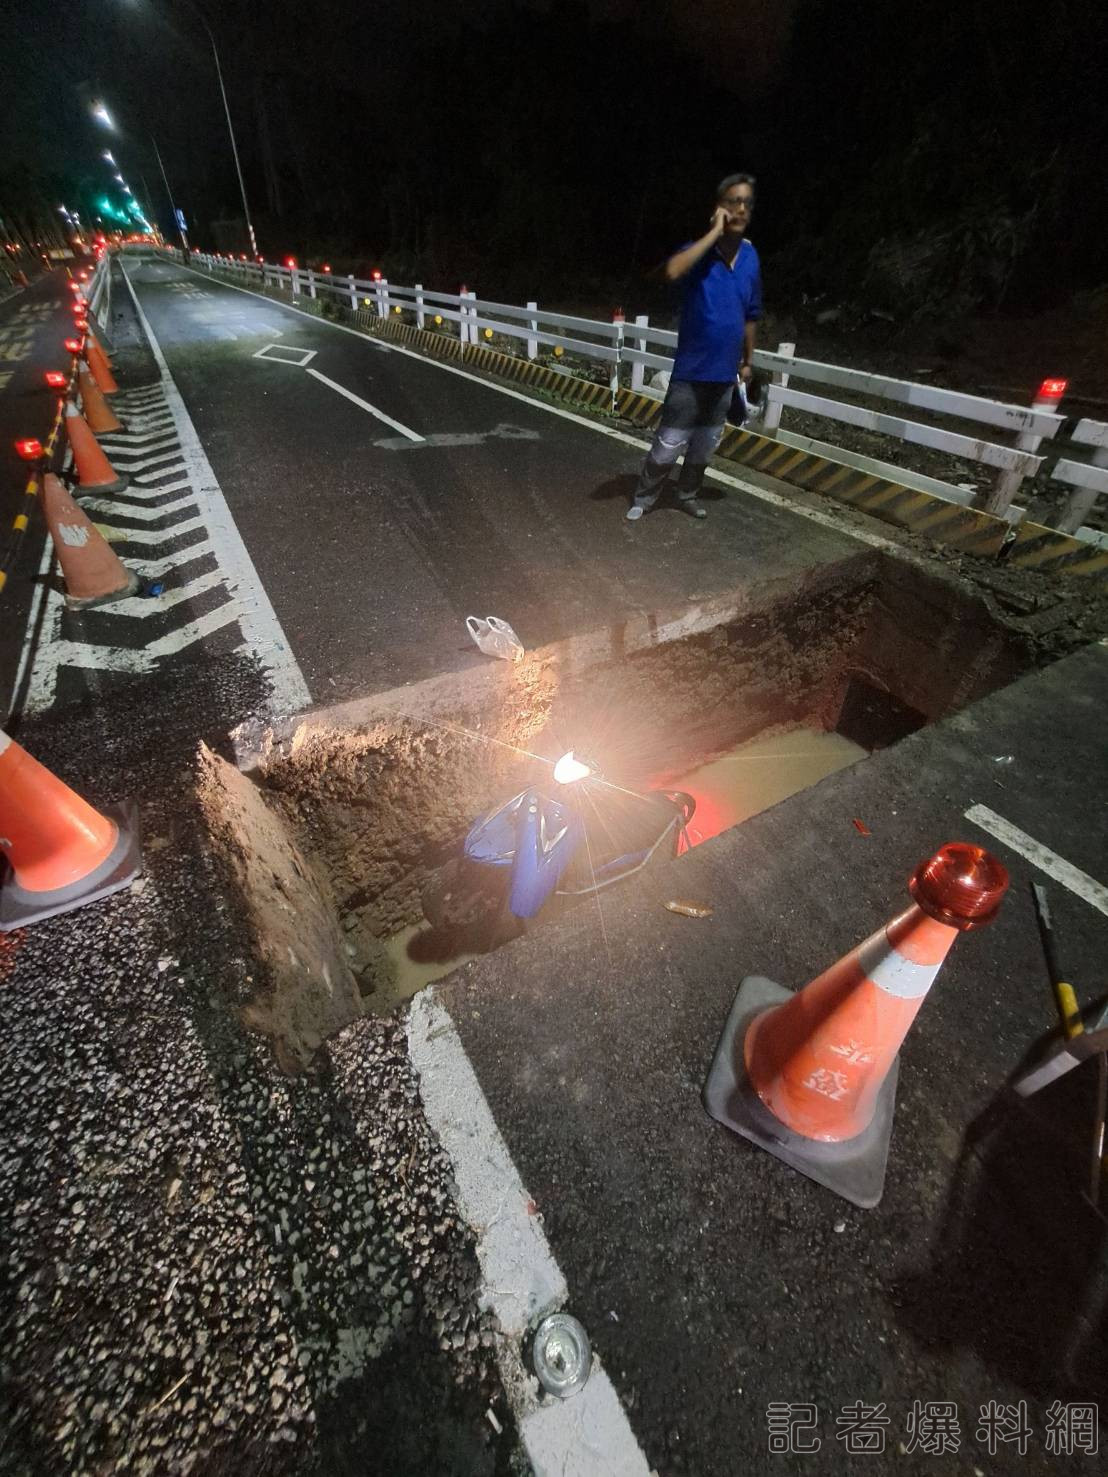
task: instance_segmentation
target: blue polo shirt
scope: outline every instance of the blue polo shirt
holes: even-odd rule
[[[763,310],[759,256],[752,244],[744,239],[730,267],[714,245],[683,279],[684,296],[672,375],[673,379],[718,382],[733,382],[741,360],[745,322],[759,319]]]

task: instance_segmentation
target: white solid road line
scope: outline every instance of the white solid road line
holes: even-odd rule
[[[905,550],[892,541],[863,529],[847,526],[832,515],[800,505],[785,497],[709,466],[707,476],[715,481],[844,537],[854,539],[870,547],[904,558]],[[536,410],[551,414],[644,452],[648,450],[651,442],[604,425],[462,369],[396,344],[389,344],[390,351],[413,359],[425,365],[462,378],[495,392],[526,404]],[[256,292],[233,284],[220,282],[221,286],[244,293],[264,302],[307,318],[313,323],[351,334],[375,348],[386,347],[359,330],[311,314],[290,304],[279,303]],[[208,280],[215,280],[189,266],[182,268]]]
[[[614,1388],[595,1354],[592,1371],[583,1389],[572,1398],[539,1403],[531,1392],[519,1353],[524,1336],[542,1316],[566,1306],[566,1281],[549,1247],[529,1195],[518,1174],[453,1023],[431,987],[414,997],[409,1014],[408,1043],[428,1121],[453,1163],[459,1209],[475,1233],[483,1283],[482,1302],[496,1313],[506,1338],[498,1342],[501,1373],[529,1458],[538,1477],[648,1477],[650,1470]]]
[[[310,706],[311,693],[247,550],[157,340],[143,310],[125,266],[121,263],[123,276],[161,376],[161,388],[174,417],[184,462],[203,517],[195,521],[205,526],[230,592],[242,601],[231,600],[230,606],[237,610],[247,650],[256,655],[272,684],[268,707],[278,714],[290,714]],[[159,535],[160,539],[176,538],[188,525],[182,524]]]
[[[412,430],[314,368],[308,367],[305,372],[328,386],[347,399],[413,442],[422,442],[424,438]]]
[[[964,813],[964,817],[1019,855],[1103,914],[1108,915],[1108,888],[987,807],[977,803]]]

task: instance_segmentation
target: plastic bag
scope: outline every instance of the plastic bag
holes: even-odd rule
[[[467,630],[481,651],[487,655],[511,661],[520,660],[524,655],[523,644],[509,624],[494,616],[483,618],[468,616],[466,620]]]

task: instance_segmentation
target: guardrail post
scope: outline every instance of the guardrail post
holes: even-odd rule
[[[299,267],[295,267],[291,269],[290,276],[293,297],[301,295],[301,273]]]
[[[422,330],[425,326],[425,313],[423,295],[423,287],[421,283],[414,284],[415,300],[415,310],[417,327]]]
[[[1024,473],[1014,469],[1002,469],[998,474],[993,489],[985,495],[982,505],[983,510],[997,517],[1005,517],[1024,479]],[[1066,381],[1047,379],[1042,382],[1031,406],[1032,411],[1055,411],[1066,387]],[[1023,432],[1016,436],[1015,449],[1031,452],[1037,451],[1043,437],[1032,433]]]
[[[640,393],[644,387],[645,364],[636,361],[631,364],[631,390]],[[641,353],[645,353],[647,340],[645,333],[640,335],[632,335],[633,346]],[[645,328],[649,323],[649,315],[637,315],[634,321],[634,326]]]
[[[1100,494],[1097,488],[1078,488],[1070,495],[1054,525],[1060,532],[1075,534],[1083,524],[1096,503]],[[1108,448],[1097,448],[1090,457],[1091,464],[1098,467],[1108,468]]]
[[[387,318],[387,280],[382,277],[376,280],[375,287],[375,293],[377,313],[380,318]]]
[[[527,357],[532,360],[536,359],[538,354],[538,340],[536,336],[538,332],[538,317],[530,317],[528,323],[531,333],[526,340]],[[525,306],[528,310],[537,313],[538,306],[536,301],[528,301]]]
[[[308,269],[307,273],[309,294],[312,299],[317,299],[317,290],[315,273],[313,269]]]
[[[347,287],[350,301],[351,311],[356,313],[358,306],[358,302],[357,291],[355,283],[355,278],[353,274],[347,275]]]
[[[774,399],[772,393],[773,387],[787,388],[789,380],[789,373],[775,371],[772,375],[772,383],[766,393],[766,407],[762,428],[765,433],[776,433],[779,426],[783,407],[780,401]],[[775,351],[780,357],[795,358],[795,343],[780,343]]]
[[[611,400],[611,411],[615,412],[617,405],[620,386],[620,371],[622,360],[625,320],[622,308],[618,308],[613,314],[612,319],[613,326],[616,330],[613,341],[616,356],[611,365],[609,381]]]

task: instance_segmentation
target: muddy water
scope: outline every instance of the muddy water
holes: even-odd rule
[[[727,754],[670,782],[665,787],[687,791],[695,797],[698,806],[688,833],[694,846],[867,756],[865,749],[836,733],[802,728],[749,741]],[[428,951],[420,946],[432,931],[423,922],[400,931],[388,940],[385,948],[395,967],[396,978],[387,1003],[379,1001],[375,1008],[391,1008],[478,955],[466,952],[450,958],[424,957]]]
[[[864,748],[836,733],[802,728],[769,736],[761,736],[671,782],[667,787],[688,791],[697,801],[696,813],[689,828],[690,839],[694,845],[741,822],[867,756]]]

